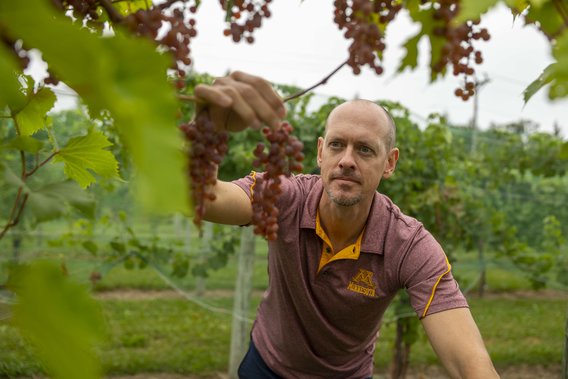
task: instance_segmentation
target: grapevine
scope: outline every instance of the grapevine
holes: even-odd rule
[[[434,19],[441,22],[443,26],[435,27],[432,33],[447,40],[441,51],[441,57],[439,61],[433,65],[432,70],[438,73],[442,72],[449,63],[452,67],[454,76],[463,75],[463,86],[457,88],[454,93],[458,97],[462,98],[465,102],[475,93],[475,82],[473,78],[475,71],[472,63],[481,64],[483,60],[481,51],[475,49],[473,45],[473,40],[482,40],[487,41],[491,38],[487,29],[479,27],[479,20],[469,20],[465,23],[458,26],[453,26],[453,21],[459,13],[459,0],[441,0],[433,4],[434,8],[433,15]]]
[[[281,175],[289,177],[294,172],[300,173],[303,169],[302,162],[304,158],[302,151],[303,143],[291,134],[294,128],[288,123],[284,121],[279,129],[264,128],[263,133],[270,145],[266,154],[266,147],[263,143],[259,143],[254,151],[256,158],[252,165],[259,167],[264,167],[264,172],[256,178],[256,182],[253,187],[252,198],[252,205],[253,211],[252,222],[255,234],[264,236],[267,240],[276,240],[278,229],[277,219],[279,211],[275,204],[277,196],[281,194]]]
[[[232,37],[234,42],[238,42],[243,39],[249,43],[254,43],[253,31],[261,27],[263,17],[269,18],[271,15],[268,5],[272,0],[220,0],[221,7],[226,10],[227,14],[226,18],[227,22],[227,27],[224,31],[224,35]]]
[[[220,164],[227,152],[228,148],[227,144],[228,136],[227,132],[219,132],[215,130],[215,125],[210,118],[207,110],[202,110],[194,121],[179,126],[189,144],[189,148],[187,153],[189,162],[188,172],[190,179],[191,192],[194,211],[194,223],[200,227],[205,210],[205,206],[206,201],[215,201],[215,195],[210,191],[216,182],[218,164]]]

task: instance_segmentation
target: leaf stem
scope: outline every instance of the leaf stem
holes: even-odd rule
[[[287,102],[297,98],[304,95],[305,94],[321,85],[322,85],[326,84],[329,79],[340,70],[343,66],[347,64],[348,60],[346,60],[343,62],[329,74],[320,81],[312,86],[308,88],[290,96],[287,97],[282,101]]]
[[[32,175],[40,168],[46,164],[55,156],[59,153],[59,151],[55,151],[40,163],[35,166],[32,170],[26,173],[26,178],[30,177]]]
[[[560,0],[553,0],[553,3],[563,20],[564,21],[564,25],[568,27],[568,11],[564,6],[563,2]]]
[[[123,17],[117,9],[113,6],[111,1],[109,0],[99,0],[100,5],[104,8],[110,19],[113,23],[115,23],[119,24],[123,21]]]

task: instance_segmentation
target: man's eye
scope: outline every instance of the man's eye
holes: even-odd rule
[[[373,150],[366,146],[361,146],[359,149],[361,153],[365,154],[369,154],[373,152]]]
[[[332,142],[330,142],[329,145],[330,148],[339,148],[341,147],[341,143],[336,141]]]

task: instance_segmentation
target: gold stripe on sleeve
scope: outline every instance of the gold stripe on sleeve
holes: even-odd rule
[[[250,187],[250,197],[252,203],[254,196],[254,191],[253,191],[256,184],[256,173],[255,171],[251,171],[250,176],[252,177],[253,181],[253,182]]]
[[[447,255],[446,257],[445,257],[448,269],[444,272],[444,273],[439,276],[434,286],[433,287],[432,292],[425,309],[422,315],[422,318],[425,317],[433,299],[438,285],[442,278],[451,271],[451,265],[448,260]]]

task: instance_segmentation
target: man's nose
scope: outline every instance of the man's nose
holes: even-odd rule
[[[349,146],[344,150],[344,152],[339,162],[339,167],[343,169],[354,169],[355,167],[354,151],[353,147]]]

